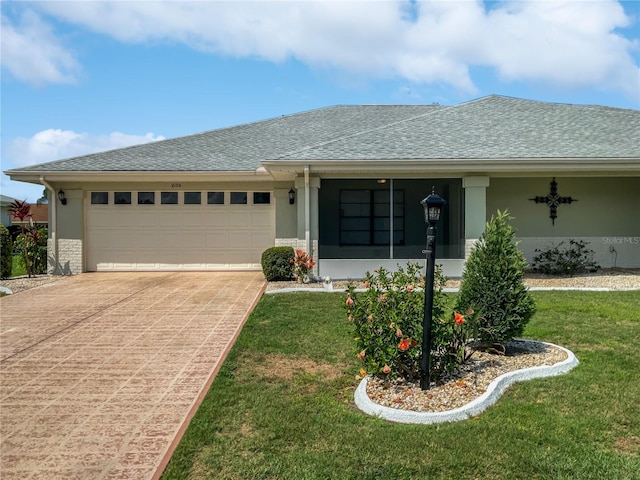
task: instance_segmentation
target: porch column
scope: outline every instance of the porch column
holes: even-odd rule
[[[319,216],[318,193],[320,186],[320,177],[309,177],[309,205],[306,204],[305,185],[305,177],[297,177],[295,181],[297,212],[297,235],[299,248],[303,249],[312,255],[315,260],[317,258],[319,227]],[[309,216],[308,223],[306,216],[309,211]],[[305,229],[308,224],[309,230]]]
[[[485,228],[487,218],[486,205],[486,190],[490,183],[490,178],[486,176],[473,176],[463,178],[463,187],[465,191],[465,206],[465,224],[464,228],[465,242],[465,259],[467,259],[473,247],[483,232]]]

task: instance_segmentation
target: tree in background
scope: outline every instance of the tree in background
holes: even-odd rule
[[[31,210],[31,205],[26,201],[15,200],[9,205],[8,210],[13,219],[20,223],[21,232],[16,239],[15,245],[19,251],[27,273],[29,277],[35,276],[36,273],[44,273],[46,270],[46,249],[47,229],[38,229],[33,222]]]

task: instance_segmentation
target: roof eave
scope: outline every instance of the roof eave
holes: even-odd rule
[[[47,181],[62,182],[94,182],[98,181],[103,182],[133,181],[138,182],[168,181],[175,182],[200,181],[211,179],[218,181],[266,181],[273,180],[273,176],[262,166],[253,171],[45,171],[31,171],[10,170],[3,172],[13,180],[31,183],[40,184],[43,176]]]
[[[497,159],[493,158],[455,159],[369,159],[355,160],[351,159],[313,160],[304,159],[270,160],[264,161],[263,165],[271,172],[302,172],[305,166],[310,166],[315,173],[334,172],[342,172],[346,173],[366,171],[387,172],[403,172],[414,171],[418,168],[422,170],[426,169],[431,172],[446,172],[464,174],[470,173],[497,174],[520,174],[542,172],[547,173],[551,172],[564,173],[587,174],[628,175],[633,176],[640,175],[640,158],[511,158]]]

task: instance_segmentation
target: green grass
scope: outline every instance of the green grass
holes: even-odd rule
[[[352,403],[359,365],[353,354],[351,332],[342,309],[343,295],[327,293],[304,293],[264,296],[254,311],[167,467],[163,479],[524,479],[640,479],[640,352],[640,291],[630,292],[533,292],[539,309],[527,328],[524,336],[557,343],[574,351],[581,364],[567,375],[516,384],[492,407],[475,418],[461,422],[428,426],[393,424],[361,413]]]
[[[14,277],[27,275],[26,267],[25,267],[23,259],[20,255],[14,255],[12,262],[12,268],[11,277]]]

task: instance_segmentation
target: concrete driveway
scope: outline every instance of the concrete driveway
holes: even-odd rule
[[[179,439],[202,399],[245,320],[264,290],[265,282],[261,272],[168,272],[164,273],[95,273],[66,278],[57,283],[0,298],[0,475],[1,479],[149,479],[159,477]]]

